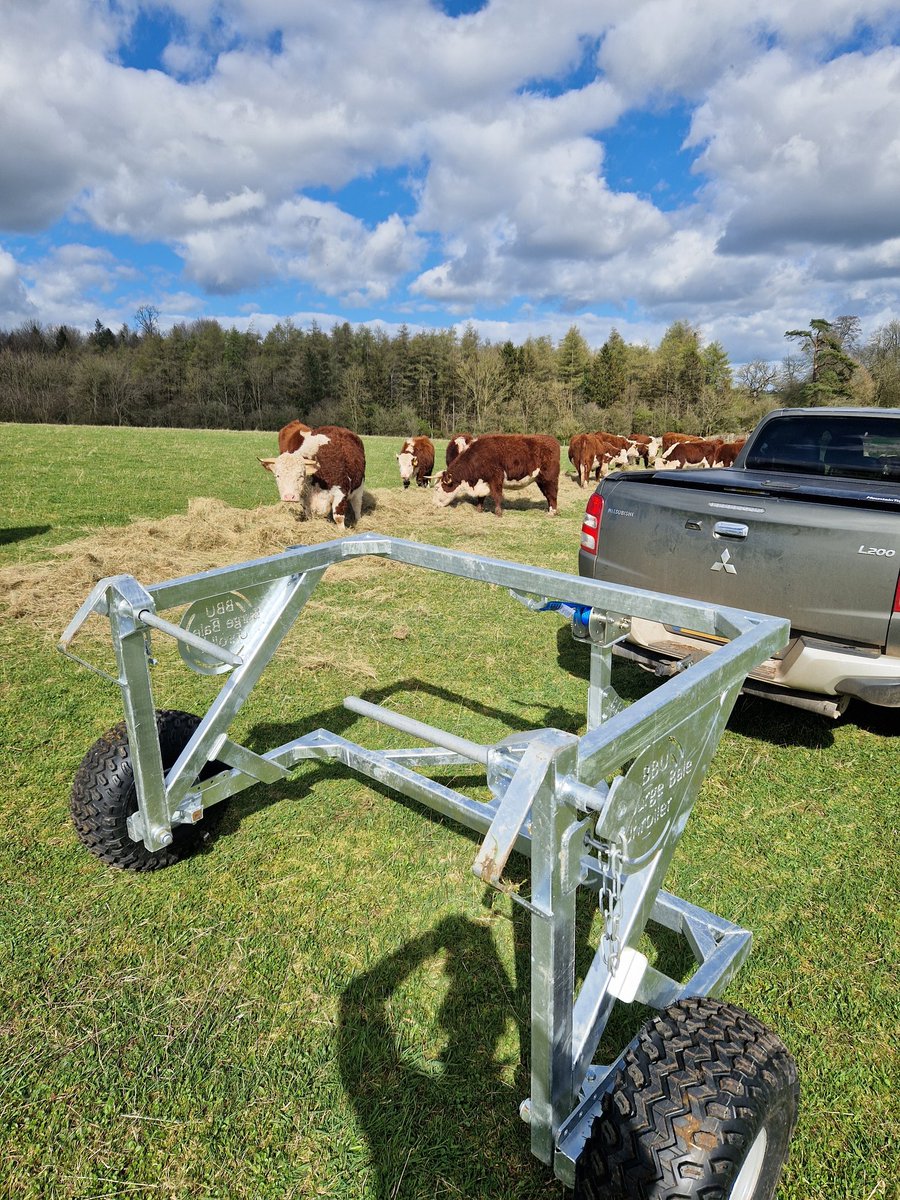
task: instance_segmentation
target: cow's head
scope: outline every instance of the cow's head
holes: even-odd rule
[[[275,476],[280,498],[284,503],[295,504],[303,502],[309,479],[317,471],[317,464],[315,459],[298,451],[283,453],[276,458],[259,459],[261,465]]]
[[[400,475],[404,488],[408,488],[418,466],[418,459],[416,455],[410,451],[404,448],[404,450],[396,456],[399,465]]]
[[[435,506],[442,507],[449,505],[460,485],[460,480],[456,479],[451,468],[447,468],[432,477],[433,487],[432,501]]]

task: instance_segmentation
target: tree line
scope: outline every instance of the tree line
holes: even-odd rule
[[[785,331],[791,352],[778,364],[758,360],[733,369],[720,342],[703,343],[699,329],[684,321],[673,322],[656,346],[627,343],[615,329],[599,349],[592,350],[575,324],[556,345],[549,336],[530,337],[522,344],[487,342],[471,327],[414,333],[402,326],[393,336],[376,328],[337,323],[328,331],[281,322],[266,334],[224,328],[215,320],[201,319],[160,332],[156,309],[145,305],[116,333],[98,321],[89,335],[65,325],[46,327],[37,322],[0,333],[0,420],[243,429],[276,429],[297,416],[310,425],[341,424],[366,434],[446,436],[460,430],[545,431],[564,440],[583,429],[653,432],[665,429],[702,434],[745,431],[776,405],[841,404],[900,405],[900,321],[890,321],[863,344],[858,317],[814,318],[808,328]]]

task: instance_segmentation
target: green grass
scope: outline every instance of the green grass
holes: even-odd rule
[[[359,1200],[447,1197],[542,1198],[562,1194],[531,1153],[516,1107],[527,1092],[528,930],[517,908],[488,896],[470,873],[474,836],[330,765],[303,765],[287,783],[245,792],[234,802],[212,851],[155,876],[130,876],[102,866],[77,843],[67,812],[72,776],[90,743],[121,716],[118,691],[53,652],[60,624],[4,620],[0,593],[0,967],[4,1053],[0,1061],[0,1195],[20,1197],[335,1197]],[[798,1059],[802,1090],[801,1121],[779,1195],[786,1200],[869,1200],[900,1195],[898,924],[896,718],[864,708],[839,723],[749,700],[733,714],[666,884],[671,890],[753,930],[754,951],[726,994],[777,1030]],[[403,737],[355,717],[341,707],[343,696],[356,693],[480,741],[543,724],[580,732],[586,697],[585,663],[555,617],[531,615],[497,589],[389,567],[356,578],[324,582],[237,721],[235,734],[260,750],[322,725],[369,745],[403,744]],[[254,459],[273,451],[274,434],[0,426],[0,566],[39,564],[51,548],[101,526],[183,512],[191,496],[212,496],[246,509],[273,502],[274,485]],[[428,539],[502,557],[574,571],[583,497],[570,485],[556,521],[524,494],[499,522],[489,515],[454,522],[432,513]],[[176,654],[162,648],[153,681],[159,706],[205,711],[219,683],[184,671]],[[370,487],[399,489],[394,458],[400,439],[367,439]],[[647,677],[623,666],[615,682],[627,699],[646,691]],[[463,774],[454,784],[484,795],[478,776]],[[608,1032],[624,1034],[634,1023],[626,1010]],[[409,511],[429,497],[410,492]],[[385,532],[411,534],[403,520]]]

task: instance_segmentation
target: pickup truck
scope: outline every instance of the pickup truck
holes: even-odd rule
[[[606,476],[589,499],[582,528],[579,573],[610,582],[786,617],[791,621],[790,641],[746,679],[743,691],[837,717],[853,697],[875,705],[900,706],[900,409],[854,408],[775,409],[759,422],[732,467],[714,469],[617,471]],[[685,669],[711,650],[710,639],[692,630],[636,618],[614,652],[662,676]]]

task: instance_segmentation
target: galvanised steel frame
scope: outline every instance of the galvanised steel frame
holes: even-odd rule
[[[309,547],[294,547],[274,556],[145,587],[128,575],[100,581],[61,637],[64,653],[90,613],[106,614],[110,623],[137,787],[138,810],[129,821],[129,834],[153,852],[171,844],[173,825],[200,821],[206,809],[256,784],[280,781],[300,762],[332,759],[485,835],[472,870],[486,883],[502,889],[531,913],[531,1093],[520,1109],[530,1126],[532,1151],[570,1187],[585,1139],[617,1064],[593,1065],[594,1055],[616,999],[662,1007],[683,996],[720,994],[748,954],[752,934],[660,889],[742,682],[752,668],[786,644],[787,621],[369,533]],[[504,588],[531,608],[560,607],[591,654],[586,733],[580,737],[550,728],[515,734],[494,745],[480,745],[351,696],[345,706],[424,740],[434,748],[370,751],[322,728],[261,755],[228,738],[228,728],[329,565],[367,554]],[[626,708],[611,686],[612,645],[626,633],[633,615],[727,639],[704,659]],[[231,673],[171,770],[163,771],[149,671],[149,631],[174,636],[188,665],[203,673]],[[649,919],[684,937],[698,965],[685,984],[654,969],[635,947]],[[576,898],[579,887],[594,890],[601,908],[604,929],[591,966],[576,988],[575,957]],[[482,764],[493,800],[479,803],[425,776],[423,769],[463,762]],[[531,859],[530,899],[504,888],[502,871],[513,848]],[[158,617],[158,611],[190,604],[179,626]],[[231,768],[199,783],[200,770],[216,759]]]

